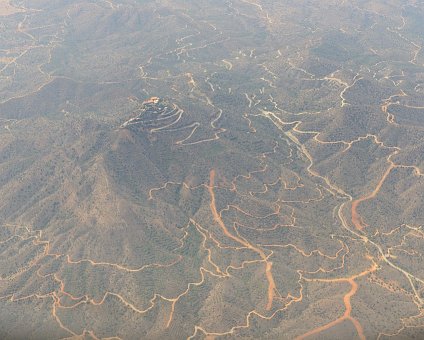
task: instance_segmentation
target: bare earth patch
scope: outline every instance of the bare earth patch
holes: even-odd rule
[[[23,10],[19,8],[17,8],[11,5],[9,0],[0,0],[0,16],[6,16],[17,13],[22,12],[23,12]]]
[[[0,63],[9,63],[13,61],[13,58],[9,57],[0,57]]]

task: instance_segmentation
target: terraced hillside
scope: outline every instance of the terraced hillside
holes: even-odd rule
[[[424,68],[424,3],[419,0],[300,0],[296,1],[256,0],[15,0],[0,2],[0,339],[17,339],[419,339],[424,337]]]

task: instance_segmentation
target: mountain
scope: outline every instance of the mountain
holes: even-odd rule
[[[342,339],[418,339],[424,336],[423,208],[424,198],[424,82],[423,29],[424,7],[422,1],[341,1],[204,0],[196,1],[138,0],[0,1],[0,338],[5,339]]]

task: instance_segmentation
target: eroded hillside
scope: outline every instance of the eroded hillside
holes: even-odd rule
[[[424,188],[424,72],[423,35],[424,5],[419,1],[325,1],[217,0],[185,1],[150,0],[70,1],[25,0],[0,3],[0,337],[6,339],[91,339],[222,339],[236,337],[246,339],[410,339],[424,336],[423,198]]]

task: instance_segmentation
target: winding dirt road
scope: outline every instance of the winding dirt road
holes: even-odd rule
[[[215,176],[215,171],[213,168],[210,172],[210,181],[208,189],[211,199],[210,205],[212,214],[215,220],[219,225],[226,236],[231,239],[251,250],[257,253],[261,258],[265,264],[265,272],[266,278],[268,282],[268,300],[266,306],[266,310],[271,310],[273,301],[275,295],[276,287],[274,279],[272,273],[272,262],[269,261],[267,256],[261,249],[254,246],[248,242],[241,238],[230,233],[217,210],[214,190]]]
[[[363,231],[364,227],[366,227],[366,225],[363,221],[361,216],[360,215],[357,211],[358,207],[360,203],[368,200],[373,198],[377,195],[381,188],[384,182],[392,170],[395,166],[392,162],[378,183],[375,189],[369,194],[352,202],[351,213],[352,222],[356,229],[360,231]]]
[[[357,331],[358,335],[362,340],[366,339],[364,334],[363,329],[359,321],[352,317],[351,314],[352,310],[351,299],[356,293],[358,289],[358,284],[352,278],[347,280],[351,285],[351,290],[345,295],[343,299],[345,307],[345,311],[343,315],[339,318],[329,323],[322,326],[316,328],[296,338],[296,340],[302,340],[307,338],[313,335],[320,333],[333,327],[340,323],[341,323],[347,320],[351,321],[355,327]]]

